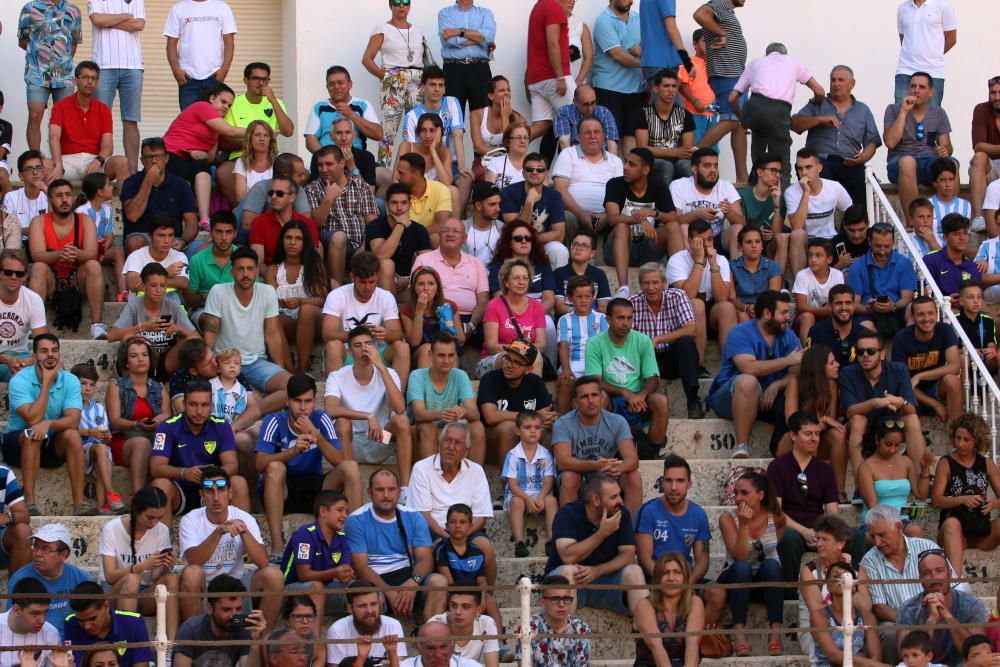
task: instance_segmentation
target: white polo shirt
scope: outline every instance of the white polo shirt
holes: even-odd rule
[[[944,78],[944,32],[957,30],[957,16],[955,10],[947,0],[925,0],[924,4],[917,8],[912,0],[906,0],[897,7],[897,33],[903,36],[896,73],[910,75],[917,71],[925,71],[935,78]]]
[[[474,517],[492,519],[494,515],[488,480],[482,466],[467,459],[463,460],[458,473],[451,482],[446,481],[442,475],[440,456],[437,454],[414,463],[406,500],[406,507],[423,512],[431,512],[432,518],[443,528],[446,523],[447,511],[450,506],[457,503],[463,503],[470,506]]]
[[[561,151],[552,168],[552,176],[566,178],[569,182],[569,192],[577,204],[585,211],[592,214],[603,214],[606,185],[609,179],[623,175],[623,163],[619,157],[605,151],[601,160],[594,162],[585,157],[581,147],[579,145]]]

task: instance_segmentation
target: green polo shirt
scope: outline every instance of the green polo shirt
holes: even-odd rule
[[[190,258],[188,270],[189,274],[189,289],[194,292],[207,294],[215,284],[230,283],[234,281],[231,272],[232,264],[230,259],[221,269],[215,260],[212,250],[212,245],[210,244]],[[234,243],[233,251],[238,247]]]

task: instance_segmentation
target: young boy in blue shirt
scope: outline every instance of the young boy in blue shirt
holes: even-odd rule
[[[556,473],[555,464],[550,451],[539,443],[543,432],[541,415],[535,411],[527,410],[518,413],[516,420],[516,430],[521,442],[507,453],[502,466],[501,477],[505,482],[503,510],[510,516],[512,536],[516,544],[514,554],[518,558],[528,557],[529,553],[524,533],[525,515],[545,512],[547,534],[551,535],[552,523],[559,504],[553,494]]]
[[[446,529],[449,537],[441,539],[434,548],[434,559],[437,572],[446,578],[449,585],[479,585],[482,589],[481,611],[485,611],[496,622],[498,629],[503,627],[498,605],[495,597],[487,592],[486,559],[482,551],[467,539],[471,528],[473,517],[471,508],[462,502],[449,507],[446,519]]]
[[[557,390],[557,409],[560,414],[564,414],[570,410],[574,380],[585,375],[587,340],[609,328],[604,314],[594,308],[595,291],[593,282],[586,276],[577,275],[569,279],[566,289],[567,296],[573,307],[571,311],[559,318],[557,326],[558,355],[560,367]]]

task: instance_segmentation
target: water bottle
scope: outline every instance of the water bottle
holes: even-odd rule
[[[441,331],[446,331],[457,337],[458,334],[454,319],[454,312],[450,303],[446,302],[437,308],[437,313],[439,320]]]

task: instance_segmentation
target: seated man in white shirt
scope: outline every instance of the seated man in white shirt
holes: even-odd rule
[[[561,194],[566,212],[567,224],[565,238],[571,238],[578,225],[596,231],[604,230],[607,223],[603,205],[607,182],[612,178],[623,175],[623,164],[621,158],[603,149],[605,136],[603,125],[595,116],[587,116],[580,121],[578,128],[579,144],[560,153],[552,168],[553,186]]]
[[[452,591],[448,593],[448,611],[429,618],[428,622],[436,621],[447,624],[452,635],[459,636],[499,635],[496,622],[489,616],[481,613],[482,593],[476,589],[467,591]],[[455,644],[455,655],[491,667],[499,667],[499,645],[496,639],[471,639],[464,642]]]
[[[403,661],[400,667],[435,667],[447,665],[449,667],[479,667],[480,663],[455,654],[455,643],[451,640],[445,638],[453,635],[447,624],[437,621],[428,621],[419,629],[418,636],[421,640],[415,644],[420,655]]]
[[[188,258],[184,253],[173,248],[175,237],[175,224],[166,213],[156,213],[151,215],[148,224],[149,244],[129,253],[122,270],[129,292],[134,295],[142,290],[141,272],[146,265],[153,262],[161,264],[167,271],[167,297],[180,301],[180,290],[188,287],[189,283]]]
[[[370,649],[367,657],[381,664],[380,659],[388,662],[386,655],[387,648],[381,640],[389,637],[400,638],[405,636],[402,626],[397,619],[382,614],[381,596],[378,592],[358,591],[353,589],[373,587],[372,583],[359,579],[352,582],[347,588],[347,604],[349,615],[338,620],[329,627],[326,634],[326,640],[356,640],[365,636],[370,642]],[[332,643],[327,645],[326,665],[339,665],[343,659],[360,655],[358,642],[353,644],[347,643]],[[407,643],[400,641],[396,644],[396,655],[404,660],[407,655]]]
[[[679,216],[678,220],[682,237],[689,234],[688,225],[697,220],[710,222],[712,228],[714,245],[717,251],[734,259],[739,256],[738,233],[747,224],[739,193],[732,183],[719,177],[718,155],[712,148],[700,148],[691,155],[692,176],[674,180],[669,187],[671,198]]]
[[[852,204],[851,197],[839,182],[821,178],[822,166],[818,152],[811,148],[802,148],[796,154],[795,166],[798,182],[790,185],[783,194],[787,211],[786,222],[792,228],[789,245],[789,253],[792,270],[796,274],[807,266],[807,242],[809,238],[833,239],[837,234],[835,223],[835,211],[846,211]]]

